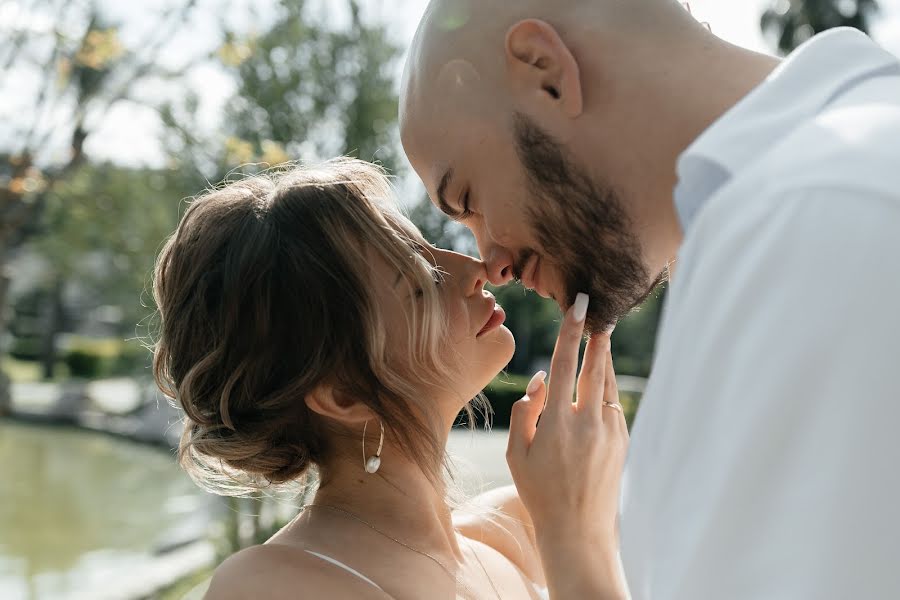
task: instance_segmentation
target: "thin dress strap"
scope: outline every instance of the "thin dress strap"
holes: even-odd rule
[[[306,552],[315,556],[345,570],[372,585],[380,591],[384,591],[379,585],[358,571],[339,561],[333,558],[323,554],[309,550],[305,550]]]

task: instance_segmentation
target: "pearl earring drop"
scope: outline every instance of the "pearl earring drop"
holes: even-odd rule
[[[380,455],[382,451],[384,439],[384,426],[382,421],[380,421],[381,430],[378,448],[375,455],[367,458],[365,446],[366,438],[366,433],[368,421],[364,425],[363,438],[362,443],[364,467],[365,471],[370,474],[376,473],[379,469],[381,465],[381,460]]]

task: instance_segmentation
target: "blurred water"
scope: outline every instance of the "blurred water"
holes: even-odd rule
[[[0,599],[11,600],[78,598],[151,562],[153,550],[202,533],[208,524],[209,501],[177,467],[172,456],[160,450],[101,435],[53,427],[41,427],[0,421]]]

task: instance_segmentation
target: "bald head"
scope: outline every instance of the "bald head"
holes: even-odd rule
[[[430,119],[446,110],[448,106],[463,102],[465,108],[476,111],[485,104],[485,95],[491,95],[494,109],[499,95],[496,84],[501,77],[505,65],[504,39],[507,31],[518,19],[547,17],[546,5],[551,3],[538,0],[524,0],[520,2],[508,2],[501,0],[433,0],[429,5],[418,28],[409,52],[402,83],[400,114],[401,122],[407,123],[419,119]],[[570,11],[572,5],[581,4],[586,0],[562,0],[554,15],[557,21]]]
[[[529,20],[542,21],[552,28],[576,56],[584,49],[616,46],[621,41],[655,40],[658,44],[665,37],[682,30],[685,23],[695,24],[676,0],[516,0],[431,0],[420,23],[409,51],[403,78],[400,111],[401,123],[415,121],[418,117],[429,119],[452,106],[474,110],[477,104],[487,104],[496,111],[508,108],[505,72],[509,66],[509,37],[516,25]]]
[[[631,307],[673,257],[680,231],[671,201],[676,157],[734,98],[733,65],[716,69],[715,58],[725,54],[724,45],[673,0],[432,0],[415,35],[404,73],[400,102],[401,141],[412,165],[424,183],[435,206],[472,229],[492,283],[502,284],[514,277],[566,307],[578,291],[588,292],[604,306],[593,309],[598,326]],[[723,93],[720,98],[709,80],[715,81]],[[571,240],[575,231],[585,240]]]

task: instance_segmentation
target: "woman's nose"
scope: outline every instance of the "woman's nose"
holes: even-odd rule
[[[478,295],[482,294],[484,286],[487,282],[488,276],[485,263],[480,260],[466,256],[466,276],[465,283],[463,290],[467,296]]]

